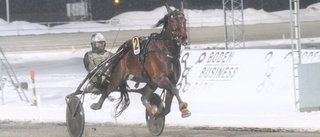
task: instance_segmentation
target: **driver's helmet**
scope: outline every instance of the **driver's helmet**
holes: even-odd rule
[[[106,41],[104,37],[101,33],[96,33],[92,35],[91,39],[91,43],[92,51],[94,51],[99,52],[104,51],[106,45]],[[98,42],[104,42],[103,47],[100,48],[96,47],[96,43]]]

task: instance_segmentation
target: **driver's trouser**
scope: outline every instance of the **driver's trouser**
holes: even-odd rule
[[[98,73],[96,76],[92,77],[92,78],[89,82],[88,88],[87,89],[92,92],[99,92],[104,89],[106,89],[107,85],[109,82],[109,76],[106,75],[106,73],[100,74]]]

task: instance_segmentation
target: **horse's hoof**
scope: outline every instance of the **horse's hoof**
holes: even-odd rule
[[[94,103],[89,107],[93,110],[98,110],[102,108],[96,103]]]
[[[191,112],[187,109],[183,109],[182,111],[181,109],[181,116],[182,118],[186,118],[190,116],[191,116]]]
[[[188,107],[188,103],[184,102],[179,105],[179,110],[182,111],[182,110],[187,108]]]

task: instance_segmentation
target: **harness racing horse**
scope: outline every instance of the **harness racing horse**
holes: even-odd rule
[[[105,91],[102,91],[101,96],[98,102],[91,105],[92,110],[96,110],[101,109],[104,102],[111,92],[120,90],[121,94],[118,104],[116,105],[116,109],[121,108],[120,110],[115,111],[115,117],[120,116],[123,111],[129,106],[130,102],[128,92],[134,92],[142,94],[141,99],[142,103],[146,108],[147,112],[152,116],[162,115],[164,116],[170,113],[173,96],[177,98],[179,105],[179,109],[183,118],[189,117],[191,113],[188,109],[188,104],[180,98],[178,89],[175,87],[178,81],[181,73],[181,67],[179,59],[180,57],[181,46],[185,46],[187,43],[187,38],[186,19],[183,12],[183,6],[181,6],[180,10],[172,10],[167,4],[166,7],[168,14],[158,21],[155,27],[163,25],[163,28],[160,34],[148,36],[147,41],[141,48],[142,51],[139,56],[134,54],[132,46],[133,44],[132,40],[127,41],[117,50],[124,49],[126,51],[116,58],[112,66],[110,78],[110,82]],[[150,97],[158,87],[166,90],[165,99],[165,108],[160,113],[156,105],[150,104]],[[127,89],[127,78],[137,82],[145,82],[147,83],[143,88],[137,89]]]

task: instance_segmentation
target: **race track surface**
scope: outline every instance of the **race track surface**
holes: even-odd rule
[[[219,127],[184,127],[166,126],[160,137],[320,137],[320,131],[316,132],[309,132],[301,130],[290,129],[254,128],[249,128]],[[66,125],[65,123],[32,123],[0,122],[0,137],[67,137],[69,136]],[[83,137],[152,137],[149,133],[147,127],[144,125],[119,125],[110,123],[100,124],[87,123],[84,130]]]

